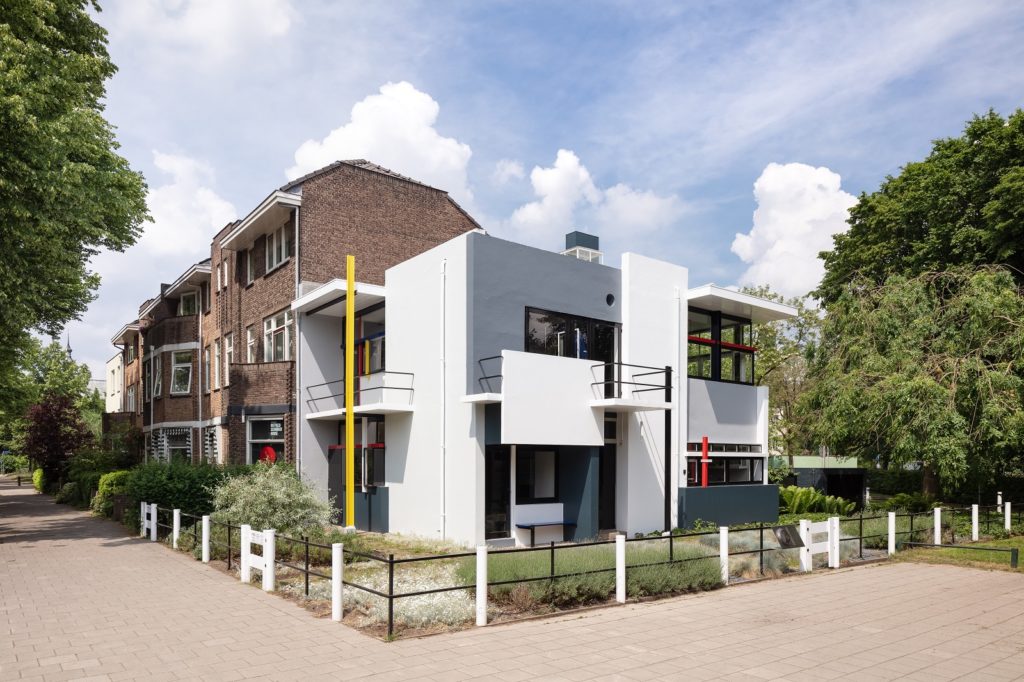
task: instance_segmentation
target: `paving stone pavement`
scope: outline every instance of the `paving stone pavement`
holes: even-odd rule
[[[385,644],[327,619],[318,619],[291,602],[263,592],[165,547],[127,536],[121,526],[54,503],[51,499],[0,477],[0,680],[357,679],[387,680],[672,679],[819,680],[823,679],[1004,680],[1024,677],[1024,578],[1018,574],[934,565],[879,564],[738,586],[713,592]]]

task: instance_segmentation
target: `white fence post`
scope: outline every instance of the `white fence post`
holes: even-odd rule
[[[210,559],[210,518],[207,514],[202,517],[202,563],[209,563]]]
[[[839,568],[840,564],[839,517],[830,517],[828,520],[828,556],[829,568]]]
[[[264,539],[263,546],[263,560],[264,564],[262,572],[262,588],[264,591],[271,592],[275,590],[276,566],[276,533],[275,529],[264,529],[263,534]]]
[[[147,528],[146,520],[147,520],[148,507],[147,503],[143,501],[144,502],[140,502],[140,537],[145,537]]]
[[[896,512],[888,512],[888,553],[890,557],[896,553]]]
[[[332,568],[331,579],[332,601],[332,620],[338,622],[342,620],[343,611],[342,604],[343,570],[343,543],[332,543]]]
[[[936,507],[933,511],[934,518],[933,527],[933,544],[937,545],[941,545],[942,535],[942,530],[941,521],[942,511],[941,507]]]
[[[720,540],[720,544],[719,551],[721,578],[724,585],[728,585],[729,579],[729,530],[727,526],[719,526]]]
[[[173,509],[172,534],[172,546],[175,550],[178,548],[178,544],[180,533],[180,509]]]
[[[250,554],[251,547],[249,535],[251,528],[248,524],[242,524],[240,530],[241,539],[240,568],[240,581],[247,584],[251,581]]]
[[[864,506],[869,508],[871,502],[870,491],[870,487],[865,487],[864,498]]]
[[[1004,522],[1004,526],[1006,531],[1010,531],[1012,526],[1011,515],[1011,502],[1005,502]]]
[[[812,571],[813,567],[812,540],[812,534],[810,528],[810,521],[806,520],[799,520],[799,533],[803,546],[800,551],[799,558],[800,567],[801,571],[807,572]]]
[[[623,534],[617,534],[615,541],[616,581],[616,602],[621,603],[626,603],[626,536]]]
[[[487,545],[477,546],[476,553],[476,626],[483,626],[487,624],[488,570]]]
[[[972,504],[971,509],[971,533],[972,541],[979,541],[979,504]]]
[[[150,524],[149,528],[150,532],[150,540],[154,542],[157,540],[157,519],[158,509],[157,505],[154,503],[150,505]]]
[[[1001,492],[997,492],[997,500],[996,504],[1001,507],[1003,505],[1003,501],[1002,492],[1000,491]]]

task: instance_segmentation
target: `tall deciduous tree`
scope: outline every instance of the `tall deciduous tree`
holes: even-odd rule
[[[1000,264],[1010,266],[1019,282],[1024,278],[1024,112],[1019,109],[1006,119],[991,111],[968,122],[962,136],[935,141],[930,155],[922,161],[907,164],[897,177],[888,177],[877,192],[862,194],[850,213],[850,230],[836,236],[833,250],[822,253],[827,272],[816,294],[827,307],[841,296],[846,284],[857,278],[879,285],[892,275],[910,276],[965,265]]]
[[[146,217],[144,180],[116,151],[118,147],[112,128],[103,117],[104,82],[116,72],[106,50],[106,32],[91,17],[88,9],[99,10],[91,0],[6,0],[0,7],[0,242],[4,247],[0,265],[0,349],[0,381],[9,381],[17,350],[28,344],[28,330],[35,328],[54,336],[65,323],[84,312],[100,279],[88,269],[88,260],[102,249],[123,250],[135,242]]]
[[[41,401],[30,408],[26,418],[26,429],[24,445],[24,453],[38,466],[43,469],[46,481],[57,482],[64,478],[70,457],[79,453],[94,442],[93,435],[82,419],[80,411],[71,397],[54,393],[45,394]]]
[[[813,383],[803,406],[812,412],[815,436],[837,451],[897,466],[919,461],[925,466],[925,492],[938,493],[936,473],[945,489],[950,491],[970,478],[981,482],[1019,463],[1024,444],[1024,294],[1006,268],[987,266],[905,277],[893,276],[883,286],[864,280],[847,285],[828,309],[811,372]]]
[[[769,419],[769,446],[771,451],[786,456],[792,468],[794,456],[808,454],[817,447],[811,438],[805,414],[801,409],[800,399],[809,386],[808,357],[818,343],[821,322],[820,311],[808,297],[787,299],[766,286],[743,288],[745,293],[793,306],[799,311],[794,319],[753,325],[753,342],[757,350],[755,366],[755,382],[769,387],[770,412]]]

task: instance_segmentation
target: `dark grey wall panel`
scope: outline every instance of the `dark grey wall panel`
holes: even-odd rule
[[[599,473],[599,448],[587,447],[562,447],[558,448],[559,458],[559,500],[563,505],[565,520],[577,522],[576,529],[566,529],[566,540],[579,541],[596,538],[598,531]]]
[[[689,528],[698,520],[725,526],[753,522],[776,522],[778,518],[779,497],[778,486],[756,484],[750,485],[696,487],[679,488],[679,527]]]

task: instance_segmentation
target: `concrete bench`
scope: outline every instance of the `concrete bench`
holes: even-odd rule
[[[549,522],[517,523],[516,527],[520,529],[528,529],[530,532],[530,547],[535,546],[535,530],[539,527],[544,527],[559,526],[563,527],[563,542],[564,540],[564,529],[570,527],[575,528],[577,524],[563,521],[551,521]]]

